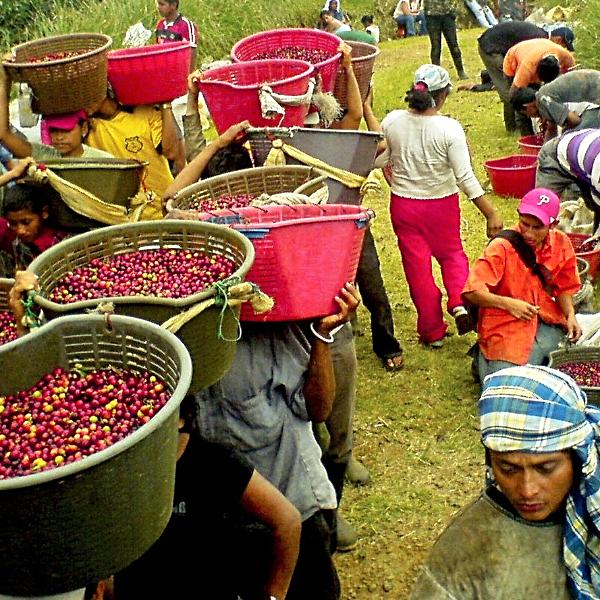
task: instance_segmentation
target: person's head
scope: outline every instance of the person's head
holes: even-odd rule
[[[544,188],[535,188],[524,195],[517,209],[519,216],[518,228],[526,243],[534,247],[541,246],[545,240],[549,232],[550,228],[555,227],[558,222],[558,216],[560,209],[560,199],[556,193],[551,190]]]
[[[517,88],[510,101],[514,110],[518,112],[522,112],[531,118],[537,118],[539,114],[536,98],[536,90],[530,87],[523,88]]]
[[[201,179],[207,179],[207,178],[243,169],[252,168],[253,166],[249,152],[241,143],[233,142],[226,147],[218,151],[209,161],[201,175]]]
[[[338,0],[330,0],[328,5],[328,9],[331,11],[337,11],[339,6]]]
[[[28,184],[17,184],[6,189],[3,207],[3,215],[6,219],[11,229],[20,240],[27,243],[32,243],[37,239],[45,222],[49,216],[49,206],[43,192],[39,186]]]
[[[156,7],[161,17],[168,21],[177,16],[179,4],[179,0],[156,0]]]
[[[574,33],[571,28],[567,27],[560,27],[551,31],[550,36],[550,40],[562,46],[571,52],[575,51],[574,50],[574,44],[573,44],[575,37]]]
[[[335,19],[333,11],[328,9],[329,10],[322,10],[320,14],[320,18],[323,23],[327,25],[332,23]]]
[[[365,27],[369,27],[367,26],[373,25],[374,19],[372,15],[363,15],[361,18],[361,24]]]
[[[65,114],[49,115],[44,116],[41,122],[41,139],[43,143],[51,145],[64,157],[80,157],[83,153],[83,141],[88,134],[89,126],[86,113],[83,109],[79,111]]]
[[[414,80],[411,89],[407,91],[405,99],[410,109],[420,112],[424,112],[429,109],[434,108],[440,109],[452,88],[448,72],[440,66],[431,64],[425,64],[418,68],[414,76]]]
[[[488,84],[492,83],[492,80],[488,70],[484,69],[480,71],[480,76],[481,84]]]
[[[539,522],[552,515],[564,522],[563,559],[571,583],[577,592],[574,597],[582,597],[581,590],[587,590],[587,597],[600,597],[599,569],[590,550],[598,545],[600,518],[600,458],[598,454],[600,410],[587,404],[586,395],[571,377],[550,367],[523,365],[500,370],[485,378],[479,404],[481,440],[492,460],[491,482],[499,487],[519,515],[527,521]]]
[[[539,62],[537,68],[537,74],[540,80],[545,83],[553,81],[560,73],[560,64],[558,58],[555,56],[550,54],[543,57]]]

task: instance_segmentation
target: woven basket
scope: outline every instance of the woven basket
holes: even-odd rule
[[[73,590],[106,577],[128,565],[146,551],[159,537],[171,516],[173,496],[177,442],[178,407],[187,390],[191,375],[191,362],[185,347],[172,334],[148,322],[128,317],[113,316],[108,330],[104,317],[99,315],[76,315],[58,319],[0,349],[0,395],[27,389],[47,373],[59,366],[67,368],[79,362],[86,368],[126,367],[140,372],[147,371],[162,379],[171,395],[170,400],[149,422],[113,446],[77,461],[52,470],[0,481],[0,593],[15,596],[46,596]]]
[[[302,193],[309,195],[321,187],[323,183],[319,177],[321,173],[314,168],[306,166],[276,166],[245,169],[209,178],[182,189],[175,198],[171,199],[167,202],[167,212],[172,211],[198,213],[190,207],[194,201],[216,199],[225,194],[252,194],[257,196],[264,193],[271,194],[283,192],[291,192],[304,185]],[[175,218],[172,214],[169,218]]]
[[[368,93],[372,78],[375,61],[380,52],[379,48],[367,43],[352,41],[346,41],[345,43],[352,47],[352,57],[351,62],[359,87],[362,101],[364,101]],[[346,74],[344,70],[340,68],[337,73],[333,93],[337,100],[343,107],[347,107],[347,93]]]
[[[31,87],[33,94],[32,109],[43,114],[52,114],[73,112],[100,101],[106,97],[107,85],[107,54],[113,40],[108,36],[96,33],[76,33],[44,38],[15,46],[12,51],[13,60],[2,63],[14,80],[25,82]],[[59,52],[81,52],[81,54],[68,58],[31,64],[31,60]]]
[[[44,252],[31,263],[29,269],[39,276],[40,294],[34,297],[48,319],[66,314],[79,313],[91,309],[108,300],[114,304],[115,313],[141,318],[160,324],[200,302],[215,297],[214,288],[183,298],[175,299],[136,296],[116,297],[59,304],[45,297],[69,271],[87,264],[93,259],[134,252],[146,248],[170,247],[198,250],[209,255],[223,255],[236,263],[237,269],[232,276],[243,279],[253,263],[254,251],[251,243],[241,234],[223,227],[200,222],[174,221],[154,221],[106,227],[66,239]],[[235,350],[235,342],[226,341],[216,338],[222,309],[212,306],[199,314],[183,326],[177,334],[187,347],[193,362],[193,373],[190,392],[194,392],[213,384],[225,374],[231,363]],[[227,310],[223,313],[222,332],[227,340],[236,339],[239,308],[235,311]]]
[[[600,362],[600,348],[591,346],[583,346],[566,349],[557,350],[550,353],[550,357],[549,366],[560,371],[560,365],[568,363],[582,363],[591,361]],[[590,403],[595,405],[600,406],[600,387],[585,386],[581,385],[581,389],[586,392],[587,398]]]
[[[314,64],[315,70],[321,77],[323,92],[332,91],[334,86],[341,55],[338,49],[342,40],[336,36],[330,33],[314,29],[292,28],[286,28],[256,33],[237,42],[232,48],[231,55],[234,62],[244,62],[254,60],[257,55],[271,51],[275,48],[297,47],[309,50],[314,49],[324,50],[330,52],[330,57],[320,62]]]
[[[4,278],[0,278],[0,311],[4,311],[9,310],[8,297],[10,290],[14,284],[14,279]]]

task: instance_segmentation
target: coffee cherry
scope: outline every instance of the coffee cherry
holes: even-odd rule
[[[313,64],[318,64],[332,57],[331,53],[325,50],[316,48],[312,49],[294,46],[286,46],[262,52],[253,57],[253,60],[274,59],[287,59],[302,60]]]
[[[137,296],[172,298],[183,298],[202,291],[216,282],[227,278],[234,272],[236,263],[222,255],[208,255],[200,251],[162,248],[155,250],[145,250],[98,259],[94,259],[86,265],[75,269],[59,280],[49,294],[48,298],[62,305],[78,301],[110,297]]]
[[[104,369],[85,372],[78,368],[71,371],[57,367],[30,388],[9,396],[0,396],[0,480],[53,469],[78,460],[110,446],[134,432],[158,413],[170,398],[163,381],[148,372],[136,373],[129,370]]]
[[[568,375],[574,379],[579,386],[586,387],[600,387],[600,362],[596,361],[587,361],[579,363],[571,362],[564,363],[555,367],[560,371]]]
[[[224,194],[216,198],[214,198],[199,200],[195,200],[191,203],[190,208],[200,212],[209,212],[217,210],[239,208],[248,206],[256,197],[254,194]]]
[[[13,313],[10,311],[0,311],[0,346],[8,342],[15,340],[18,336],[16,326],[16,322]]]

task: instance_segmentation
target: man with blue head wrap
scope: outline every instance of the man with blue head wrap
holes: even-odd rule
[[[525,365],[504,369],[486,377],[479,403],[481,434],[488,464],[488,485],[479,498],[460,513],[439,538],[426,562],[411,596],[411,600],[452,598],[486,600],[565,599],[590,600],[600,598],[600,465],[598,461],[600,410],[587,405],[585,394],[569,376],[548,367]]]

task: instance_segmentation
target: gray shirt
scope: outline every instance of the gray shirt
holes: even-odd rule
[[[464,509],[445,530],[435,544],[410,595],[410,600],[567,600],[571,597],[568,589],[566,570],[562,558],[563,526],[555,523],[535,523],[521,519],[492,499],[487,493],[483,493],[476,501]]]
[[[202,435],[210,441],[230,445],[241,451],[251,464],[286,496],[300,511],[303,521],[321,509],[332,509],[336,507],[335,491],[321,462],[321,451],[313,435],[304,397],[303,390],[310,354],[310,343],[297,324],[271,324],[255,326],[245,323],[242,339],[238,343],[232,367],[222,380],[213,386],[196,394],[198,413],[197,419]]]

